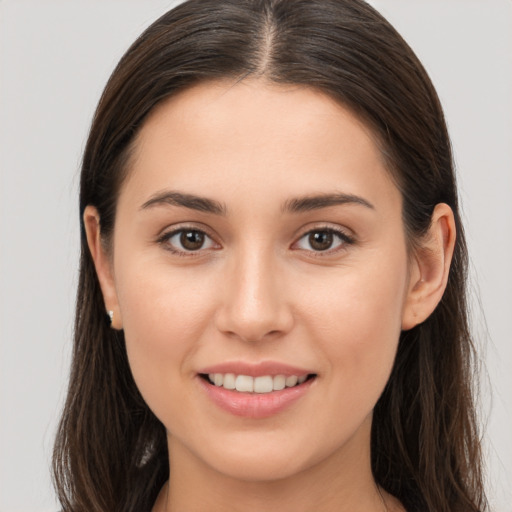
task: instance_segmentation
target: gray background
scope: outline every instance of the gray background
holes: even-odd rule
[[[78,251],[77,180],[79,162],[91,116],[102,89],[117,60],[142,29],[174,3],[166,0],[0,0],[0,512],[41,512],[57,510],[49,478],[49,458],[56,423],[64,395],[69,362]],[[488,376],[482,383],[482,420],[486,427],[486,453],[490,496],[496,512],[512,512],[512,346],[510,322],[512,317],[512,70],[512,1],[506,0],[373,0],[373,4],[396,26],[425,64],[443,100],[455,150],[463,208],[472,259],[472,291],[475,328]]]

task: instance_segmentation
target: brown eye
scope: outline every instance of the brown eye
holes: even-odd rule
[[[328,228],[309,231],[304,234],[293,247],[303,250],[315,252],[331,252],[354,243],[354,239],[340,230]]]
[[[203,231],[195,229],[179,229],[163,236],[159,241],[169,250],[177,254],[181,254],[192,253],[210,249],[218,248],[217,244]]]
[[[182,231],[180,235],[180,242],[183,248],[190,251],[193,251],[201,249],[204,243],[205,238],[205,234],[199,231],[191,230],[186,231]]]
[[[325,231],[317,231],[309,233],[308,240],[309,244],[313,250],[318,251],[323,251],[327,250],[332,247],[333,241],[333,233]]]

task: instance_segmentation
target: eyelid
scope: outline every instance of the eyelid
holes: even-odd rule
[[[162,245],[165,249],[178,256],[196,257],[202,255],[206,252],[220,248],[220,244],[216,240],[216,238],[206,226],[200,226],[186,223],[181,225],[176,225],[164,229],[162,233],[158,235],[156,242]],[[172,237],[184,231],[195,231],[204,234],[207,238],[211,240],[216,247],[202,248],[195,251],[190,251],[171,248],[169,241]]]
[[[338,226],[323,225],[312,226],[301,234],[292,245],[292,249],[302,240],[306,237],[315,232],[327,232],[331,233],[340,239],[341,243],[334,248],[330,248],[324,251],[319,251],[297,248],[296,250],[307,252],[312,254],[316,257],[324,257],[338,253],[347,249],[347,246],[353,245],[356,241],[355,237],[351,234],[348,233],[348,229],[344,229]]]
[[[192,223],[185,223],[167,227],[158,237],[156,241],[172,253],[178,255],[191,257],[204,255],[205,252],[222,248],[221,244],[217,241],[218,237],[212,233],[210,229],[206,226]],[[292,249],[298,250],[310,253],[316,257],[326,257],[345,250],[351,245],[357,241],[350,229],[324,224],[311,226],[301,234],[291,246]],[[195,251],[189,251],[176,249],[172,249],[168,240],[177,234],[187,230],[200,232],[210,239],[216,247],[202,248]],[[294,247],[298,244],[300,240],[314,232],[328,232],[338,237],[341,242],[335,248],[322,251],[318,251],[298,248]]]

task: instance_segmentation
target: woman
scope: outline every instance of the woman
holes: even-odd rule
[[[391,25],[362,1],[193,0],[177,7],[152,24],[125,54],[108,83],[98,107],[84,155],[81,184],[82,254],[71,383],[55,448],[54,465],[57,488],[64,510],[176,511],[201,510],[485,511],[478,437],[471,391],[471,341],[467,326],[465,290],[466,251],[458,207],[450,144],[439,100],[421,64]]]

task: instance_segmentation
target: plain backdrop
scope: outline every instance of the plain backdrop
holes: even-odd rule
[[[119,58],[138,34],[175,2],[159,0],[0,0],[0,512],[54,512],[58,509],[50,483],[49,462],[54,433],[65,390],[68,372],[78,253],[78,226],[77,187],[79,163],[90,121],[103,86]],[[486,427],[489,495],[495,512],[512,512],[512,257],[512,2],[508,0],[373,0],[373,4],[395,25],[419,56],[429,72],[444,104],[455,152],[462,203],[472,261],[472,300],[474,307],[474,326],[488,374],[482,383],[482,421]]]

